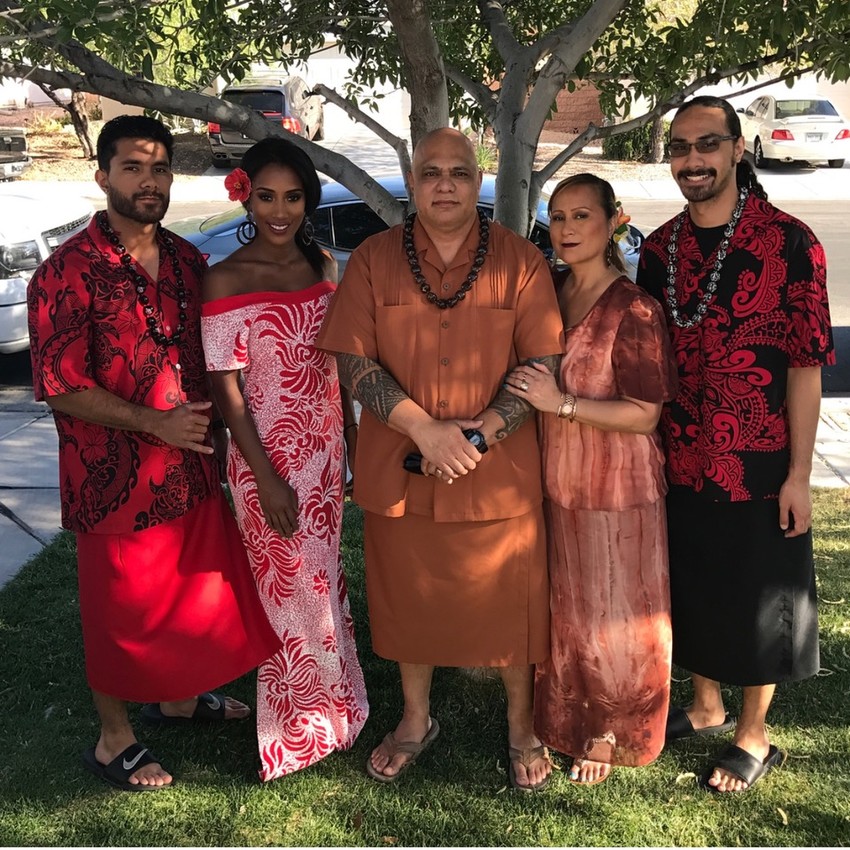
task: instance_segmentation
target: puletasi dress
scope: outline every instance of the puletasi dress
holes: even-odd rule
[[[202,328],[208,371],[242,370],[244,396],[267,454],[278,474],[295,489],[299,502],[299,531],[289,540],[270,529],[261,512],[254,475],[234,442],[228,454],[228,474],[238,521],[267,617],[284,643],[282,649],[260,667],[258,677],[257,721],[262,780],[266,781],[309,766],[331,752],[351,746],[368,718],[368,706],[339,555],[339,540],[343,499],[343,421],[335,359],[314,347],[315,339],[336,286],[326,281],[295,292],[261,292],[223,298],[202,306]]]
[[[669,697],[671,643],[665,505],[664,459],[659,436],[607,431],[542,413],[539,420],[542,441],[551,602],[551,656],[537,667],[535,686],[535,730],[545,744],[567,754],[613,764],[637,766],[651,762],[662,750]],[[675,366],[660,305],[622,276],[610,285],[582,321],[565,332],[560,386],[581,398],[614,399],[624,395],[657,404],[671,398],[676,388]]]

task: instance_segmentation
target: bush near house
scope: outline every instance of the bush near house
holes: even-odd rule
[[[605,159],[646,162],[652,162],[653,145],[652,140],[652,122],[628,132],[612,136],[604,139],[602,145],[602,154]],[[668,138],[670,122],[666,121],[663,124],[663,138]]]

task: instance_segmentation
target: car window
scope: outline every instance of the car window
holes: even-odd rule
[[[222,92],[222,98],[238,105],[265,113],[278,113],[282,115],[285,113],[285,99],[283,93],[278,91],[265,91],[252,92],[235,90]]]
[[[314,227],[314,235],[315,239],[327,246],[332,246],[332,240],[330,216],[329,208],[321,208],[316,210],[311,214],[310,219]]]
[[[765,97],[758,102],[755,112],[755,116],[759,118],[764,117],[768,109],[769,102]]]
[[[372,210],[365,204],[361,202],[340,205],[330,208],[332,227],[332,246],[351,251],[358,246],[368,237],[387,229],[387,224]]]
[[[782,117],[795,117],[811,115],[837,116],[837,112],[830,102],[821,100],[803,99],[797,99],[795,100],[784,100],[777,103],[777,113],[781,113]]]

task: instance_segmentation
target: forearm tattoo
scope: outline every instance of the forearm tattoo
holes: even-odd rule
[[[499,442],[516,431],[528,418],[534,411],[533,406],[522,399],[501,388],[488,408],[498,413],[505,425],[496,432],[495,439]],[[524,362],[529,363],[541,363],[557,376],[560,365],[560,354],[540,357],[530,358]]]
[[[349,354],[337,354],[338,373],[341,383],[348,388],[360,404],[382,422],[387,423],[392,412],[399,403],[409,398],[392,376],[376,362],[368,358]]]

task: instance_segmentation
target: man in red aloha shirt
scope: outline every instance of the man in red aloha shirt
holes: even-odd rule
[[[821,393],[821,366],[834,363],[823,248],[807,225],[772,206],[744,156],[740,122],[733,108],[723,98],[697,97],[684,104],[675,115],[668,145],[672,173],[688,203],[686,210],[651,234],[643,250],[638,281],[664,305],[678,364],[679,392],[661,416],[670,485],[668,500],[674,662],[692,672],[694,699],[690,707],[670,709],[666,740],[734,731],[734,740],[713,761],[699,783],[714,792],[743,792],[785,757],[767,738],[766,717],[777,683],[810,677],[820,669],[809,482]],[[725,712],[720,682],[743,686],[742,711],[737,721]]]
[[[160,122],[141,116],[122,116],[106,123],[99,137],[97,182],[106,195],[107,207],[39,267],[28,286],[28,302],[35,395],[50,404],[59,436],[59,463],[63,526],[76,532],[81,614],[88,680],[101,723],[100,740],[82,756],[86,767],[106,782],[127,791],[159,790],[172,783],[172,775],[137,741],[127,716],[126,701],[147,702],[142,717],[159,723],[237,719],[249,715],[248,706],[206,690],[229,681],[257,666],[280,645],[263,612],[235,523],[222,494],[209,437],[210,411],[200,336],[200,284],[206,263],[194,247],[158,225],[169,206],[173,137]]]

